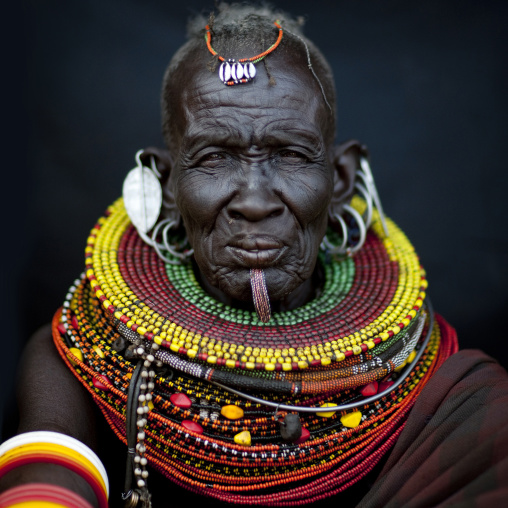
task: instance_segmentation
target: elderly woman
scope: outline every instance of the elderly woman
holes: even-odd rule
[[[164,78],[162,108],[166,150],[149,148],[136,155],[137,166],[125,177],[123,198],[112,204],[93,228],[87,242],[85,272],[72,285],[63,306],[54,317],[51,334],[42,330],[29,344],[23,361],[20,434],[2,445],[0,463],[3,479],[2,507],[32,502],[69,506],[176,506],[196,500],[214,505],[223,502],[280,506],[314,503],[334,496],[366,506],[445,505],[472,499],[487,502],[504,499],[495,479],[506,463],[506,412],[494,403],[507,395],[507,380],[479,354],[460,353],[444,361],[458,349],[454,332],[433,310],[426,296],[427,279],[411,244],[393,222],[384,217],[364,148],[356,140],[334,146],[334,85],[328,63],[291,18],[271,10],[224,6],[206,22],[199,17],[189,40],[172,59]],[[373,476],[385,464],[379,480],[372,486]]]

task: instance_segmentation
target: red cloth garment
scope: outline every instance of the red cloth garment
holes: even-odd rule
[[[452,355],[434,375],[423,390],[410,414],[405,427],[377,480],[357,508],[436,507],[477,507],[500,508],[508,506],[508,373],[495,360],[479,350],[465,350]]]

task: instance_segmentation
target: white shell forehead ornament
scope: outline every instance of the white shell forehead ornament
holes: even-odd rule
[[[231,81],[235,84],[244,83],[253,80],[256,74],[256,68],[252,62],[247,62],[243,64],[232,59],[222,62],[219,69],[219,77],[224,84],[228,85]]]
[[[209,25],[206,26],[206,33],[205,38],[207,46],[211,54],[215,56],[222,62],[219,68],[219,75],[220,79],[224,84],[229,86],[238,84],[247,83],[253,80],[256,75],[256,69],[255,65],[278,47],[283,35],[283,31],[279,19],[273,23],[278,29],[278,37],[274,44],[266,50],[259,54],[249,58],[244,58],[236,60],[231,58],[226,59],[218,54],[213,48],[211,44],[211,29]]]

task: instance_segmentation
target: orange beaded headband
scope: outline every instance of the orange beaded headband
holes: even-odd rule
[[[262,53],[249,58],[243,58],[238,60],[232,59],[227,60],[216,52],[211,45],[211,30],[209,25],[206,25],[206,34],[205,38],[209,51],[222,62],[219,69],[219,75],[224,84],[229,86],[243,83],[247,83],[253,80],[256,74],[255,64],[259,62],[278,47],[283,35],[283,31],[278,19],[274,24],[279,30],[278,38],[274,44]]]

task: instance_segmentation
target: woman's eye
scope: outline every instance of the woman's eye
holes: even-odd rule
[[[222,154],[218,153],[212,153],[203,158],[204,161],[208,160],[213,161],[220,160],[224,158]]]
[[[222,162],[225,160],[225,155],[221,153],[210,153],[200,159],[200,165],[205,166],[210,165],[212,166]]]
[[[299,161],[304,161],[308,160],[306,156],[300,152],[295,150],[284,150],[279,152],[279,156],[284,159],[288,161],[292,160]]]

